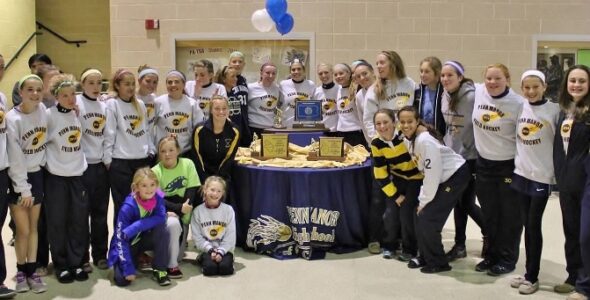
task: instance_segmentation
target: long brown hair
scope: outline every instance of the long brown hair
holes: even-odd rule
[[[574,103],[573,97],[569,94],[567,90],[568,78],[572,71],[578,69],[584,71],[590,79],[590,68],[584,65],[574,65],[568,69],[561,84],[559,100],[559,104],[562,110],[566,111],[572,111],[574,115],[574,119],[577,121],[581,121],[590,122],[590,115],[589,111],[590,107],[590,92],[587,93],[582,100]],[[586,84],[590,85],[589,81]]]
[[[450,97],[449,106],[449,110],[455,112],[459,101],[458,92],[461,88],[466,82],[469,82],[473,84],[473,80],[465,77],[463,73],[465,69],[461,63],[457,61],[449,61],[453,63],[445,63],[445,66],[450,66],[454,71],[457,76],[461,76],[462,78],[456,91],[452,93],[448,93]],[[458,70],[457,67],[452,64],[455,64],[459,66],[463,70]]]
[[[389,73],[392,78],[398,80],[405,78],[406,74],[402,58],[397,52],[393,51],[381,51],[380,54],[384,55],[387,59],[389,63]],[[387,97],[385,88],[387,79],[380,78],[376,81],[374,90],[378,100],[385,100]]]

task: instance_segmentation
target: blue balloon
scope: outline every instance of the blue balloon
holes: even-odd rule
[[[268,13],[276,24],[287,12],[287,0],[267,0],[266,3],[265,7]]]
[[[278,32],[282,35],[289,33],[292,29],[294,25],[294,20],[291,14],[287,13],[276,23],[276,28]]]

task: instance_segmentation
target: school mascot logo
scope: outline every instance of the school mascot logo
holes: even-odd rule
[[[0,124],[1,126],[4,122],[5,118],[5,112],[2,110],[0,110]]]
[[[146,104],[145,107],[146,105],[147,114],[148,118],[152,118],[154,115],[155,109],[154,104]]]
[[[168,183],[164,189],[165,194],[170,194],[182,188],[187,186],[188,180],[185,176],[179,176],[174,179]]]
[[[225,228],[223,226],[219,225],[214,225],[216,226],[212,226],[209,230],[209,235],[212,240],[217,238],[217,237],[222,235]]]
[[[539,127],[533,124],[528,124],[524,126],[523,126],[521,130],[521,134],[526,137],[526,136],[533,135],[539,131],[540,129]]]
[[[68,136],[68,142],[71,144],[76,144],[80,141],[79,140],[81,134],[80,131],[76,130],[77,131],[71,132],[73,133]]]
[[[251,219],[250,225],[247,233],[246,244],[257,251],[261,248],[279,242],[285,242],[291,239],[292,231],[290,227],[268,215],[262,215],[256,219]]]
[[[350,105],[350,99],[347,97],[340,99],[340,103],[339,105],[340,109],[344,109]]]
[[[138,119],[130,121],[130,126],[131,130],[135,131],[140,125],[141,121],[141,119]]]
[[[171,122],[174,128],[177,128],[183,126],[187,123],[188,119],[188,117],[186,116],[176,116]]]
[[[34,137],[32,141],[32,146],[36,148],[39,146],[44,144],[45,140],[45,132],[41,132],[43,131],[39,132],[34,136]]]
[[[273,97],[271,99],[266,101],[266,105],[268,108],[272,108],[275,104],[276,106],[277,99]]]
[[[93,129],[98,130],[96,131],[102,130],[103,127],[105,123],[105,118],[95,118],[97,119],[93,120],[92,125]]]
[[[487,123],[498,119],[501,116],[496,112],[488,112],[482,115],[482,119],[483,123]]]

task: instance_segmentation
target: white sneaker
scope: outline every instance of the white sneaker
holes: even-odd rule
[[[585,295],[578,292],[573,292],[573,293],[569,295],[566,299],[567,300],[588,300],[588,297]]]
[[[539,281],[535,282],[534,284],[527,280],[525,280],[519,287],[518,289],[520,294],[527,295],[535,293],[539,288]]]
[[[521,284],[523,284],[526,280],[524,276],[518,275],[514,277],[513,277],[510,282],[510,286],[513,288],[519,288]]]

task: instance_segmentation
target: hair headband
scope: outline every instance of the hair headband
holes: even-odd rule
[[[81,75],[80,81],[83,82],[86,78],[87,77],[92,74],[97,74],[101,76],[102,78],[102,74],[99,70],[95,69],[90,69],[86,71]]]
[[[40,81],[43,85],[43,83],[42,79],[38,76],[33,74],[30,74],[23,77],[19,80],[19,89],[22,89],[22,87],[25,82],[26,81],[30,79],[34,79]]]
[[[538,77],[545,85],[545,76],[541,71],[535,70],[528,70],[524,72],[521,77],[521,83],[526,77],[530,76],[533,76]]]
[[[117,74],[116,73],[115,80],[123,79],[122,78],[122,77],[128,74],[133,76],[133,73],[130,71],[125,69],[121,69],[123,70],[121,71]]]
[[[154,76],[159,77],[159,75],[157,71],[154,69],[148,68],[143,70],[138,74],[138,78],[140,79],[145,76],[149,74],[156,75]]]
[[[183,82],[186,82],[186,79],[184,75],[180,72],[176,70],[172,70],[167,73],[166,78],[168,78],[170,76],[176,76],[181,78]]]
[[[352,73],[352,71],[349,65],[344,63],[338,63],[332,68],[336,69],[338,67],[342,67],[346,69],[350,73]]]
[[[62,88],[67,87],[74,86],[74,82],[67,80],[62,82],[61,82],[53,92],[53,95],[56,96],[57,96],[59,92]]]
[[[459,75],[463,76],[465,71],[463,67],[456,62],[454,61],[447,61],[443,64],[445,65],[449,65],[453,67],[459,74]]]

